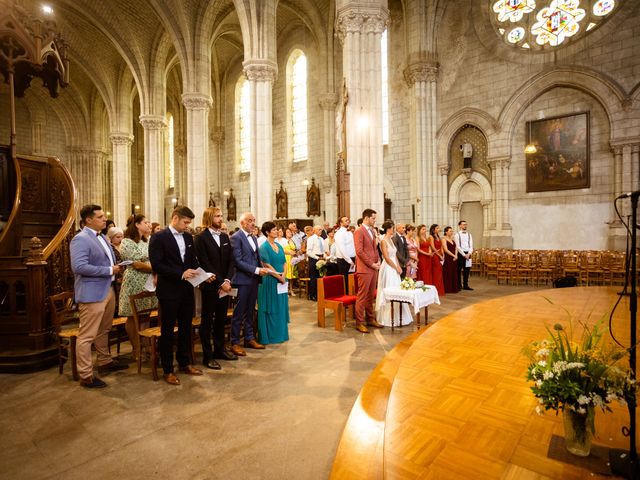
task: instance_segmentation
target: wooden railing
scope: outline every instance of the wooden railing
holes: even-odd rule
[[[19,155],[13,167],[17,178],[15,199],[8,226],[4,229],[0,238],[0,319],[0,371],[27,371],[47,367],[55,361],[56,353],[52,343],[52,329],[46,301],[48,296],[72,288],[73,282],[69,256],[69,244],[74,232],[74,227],[77,195],[73,181],[68,171],[57,158]]]

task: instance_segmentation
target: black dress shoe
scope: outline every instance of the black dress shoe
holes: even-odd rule
[[[462,289],[466,290],[471,291],[475,290],[473,288],[466,286]]]
[[[105,382],[98,378],[94,376],[89,378],[80,380],[80,385],[85,388],[92,389],[99,388],[103,388],[107,386]]]
[[[221,353],[215,353],[214,356],[217,359],[231,361],[238,360],[238,357],[230,351],[225,350]]]
[[[212,359],[203,363],[204,366],[211,369],[216,370],[221,370],[222,367],[221,366],[216,360]]]
[[[109,363],[104,365],[97,366],[98,372],[102,373],[113,372],[127,369],[130,367],[129,366],[125,364],[121,364],[116,361],[113,361]]]

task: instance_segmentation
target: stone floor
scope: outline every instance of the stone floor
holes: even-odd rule
[[[182,386],[172,387],[163,382],[153,382],[148,367],[138,376],[134,368],[104,376],[109,388],[93,391],[84,390],[72,381],[68,367],[62,376],[55,369],[24,375],[0,375],[0,479],[122,479],[151,477],[161,479],[327,479],[345,421],[361,387],[374,367],[399,340],[414,330],[413,325],[392,331],[388,327],[365,336],[348,327],[342,332],[334,331],[332,315],[327,309],[327,329],[316,327],[315,303],[295,298],[291,300],[290,342],[270,347],[263,351],[249,351],[249,356],[234,362],[224,362],[222,371],[206,371],[203,377],[182,377]],[[474,291],[445,296],[441,305],[430,307],[429,319],[433,322],[453,311],[482,300],[527,291],[532,287],[497,286],[494,281],[473,279]],[[125,346],[124,360],[130,360]]]

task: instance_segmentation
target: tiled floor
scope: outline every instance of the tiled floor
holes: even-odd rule
[[[0,375],[0,479],[127,479],[131,478],[204,479],[324,479],[328,477],[341,432],[360,388],[376,364],[413,326],[392,331],[386,328],[364,336],[350,327],[341,332],[334,331],[332,314],[327,310],[327,329],[316,327],[315,303],[291,298],[290,342],[270,347],[263,351],[248,351],[249,355],[236,362],[224,362],[222,371],[206,371],[203,377],[181,377],[183,384],[177,388],[152,380],[148,368],[139,376],[133,365],[129,370],[103,376],[110,386],[104,390],[87,391],[72,381],[68,368],[59,376],[56,369],[26,375]],[[473,278],[474,291],[443,297],[441,306],[431,306],[429,314],[430,321],[436,321],[450,312],[479,301],[532,289],[528,287],[497,286],[492,282]]]

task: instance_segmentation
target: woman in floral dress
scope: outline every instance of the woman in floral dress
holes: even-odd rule
[[[133,318],[133,314],[129,300],[130,296],[140,293],[145,290],[145,286],[152,273],[148,252],[148,238],[151,233],[151,224],[141,213],[129,217],[120,250],[122,259],[134,262],[126,268],[120,294],[119,315],[128,317],[125,327],[134,352],[138,352],[138,337]],[[158,304],[156,296],[140,300],[137,304],[140,309],[156,308]]]
[[[406,233],[407,245],[409,256],[409,260],[406,267],[406,277],[410,278],[415,280],[417,275],[418,265],[418,246],[416,242],[416,236],[415,238],[416,230],[413,225],[406,225]]]

